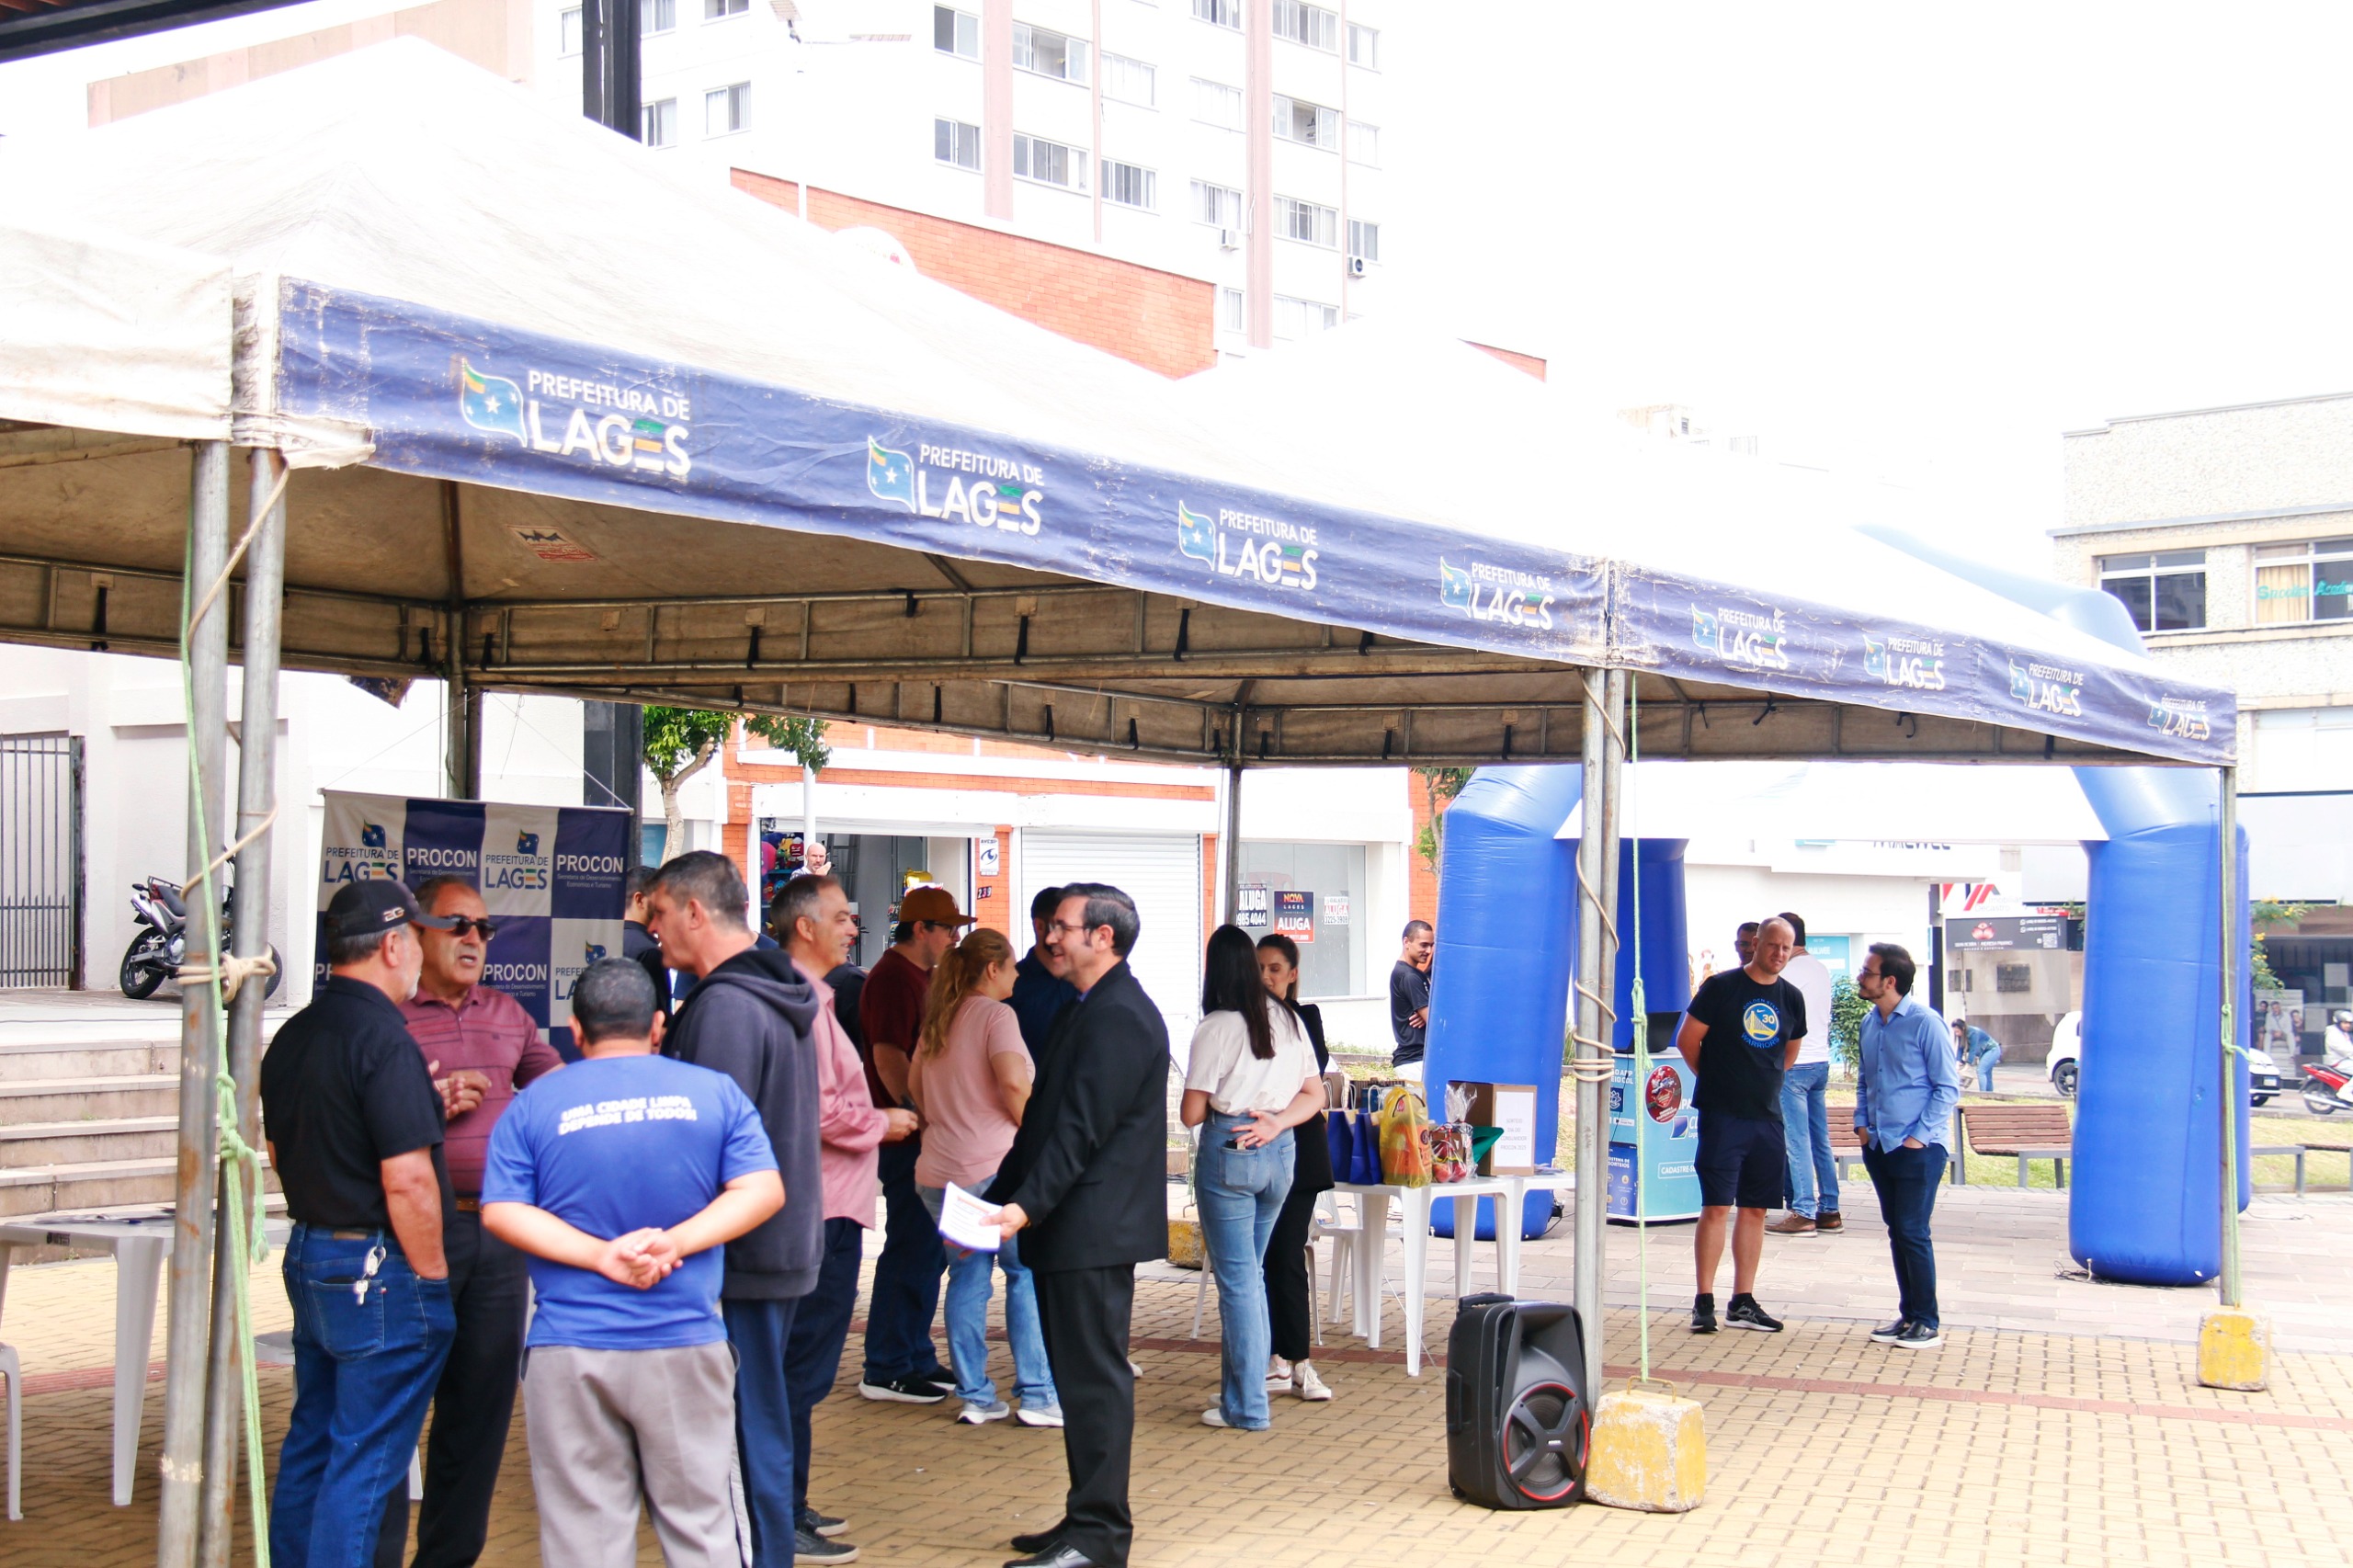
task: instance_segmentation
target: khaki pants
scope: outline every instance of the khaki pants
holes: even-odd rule
[[[734,1364],[724,1341],[697,1346],[624,1351],[555,1346],[534,1349],[527,1357],[523,1391],[544,1562],[564,1568],[634,1568],[640,1499],[642,1495],[669,1568],[745,1568],[751,1561],[749,1520],[736,1468],[733,1409]]]

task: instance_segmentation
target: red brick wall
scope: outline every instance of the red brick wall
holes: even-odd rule
[[[1465,340],[1472,347],[1540,381],[1547,380],[1548,362],[1540,358],[1516,351]]]
[[[1213,366],[1214,289],[1208,282],[992,229],[898,209],[813,187],[808,192],[808,219],[827,231],[870,225],[896,237],[922,274],[1065,336],[1113,354],[1167,377],[1184,376]],[[732,175],[736,187],[789,210],[799,211],[800,189],[795,183],[737,168]]]
[[[1019,922],[1021,928],[1017,934],[1013,902],[1018,894],[1006,869],[1011,864],[1010,842],[1012,827],[1001,824],[993,829],[998,851],[999,874],[988,877],[979,876],[975,857],[974,903],[968,912],[976,915],[980,926],[1006,935],[1018,951],[1027,951],[1030,935],[1025,916]]]
[[[1409,793],[1414,838],[1407,847],[1410,864],[1409,885],[1409,917],[1437,923],[1438,905],[1438,877],[1435,869],[1422,857],[1418,847],[1421,832],[1431,822],[1428,790],[1420,776],[1409,774],[1406,786]],[[1443,815],[1449,802],[1441,801],[1438,813]]]

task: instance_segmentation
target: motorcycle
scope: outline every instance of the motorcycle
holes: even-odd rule
[[[2304,1106],[2317,1115],[2326,1116],[2339,1109],[2353,1109],[2353,1088],[2348,1088],[2348,1083],[2353,1083],[2353,1062],[2341,1059],[2336,1062],[2307,1065],[2301,1092]]]
[[[124,955],[119,975],[119,989],[126,997],[142,1000],[153,995],[164,982],[174,977],[184,961],[188,915],[182,885],[156,876],[132,883],[131,900],[139,926]],[[220,934],[224,949],[230,948],[233,931],[233,888],[223,891]],[[265,997],[274,995],[283,978],[283,959],[273,944],[269,954],[277,971],[267,977]]]

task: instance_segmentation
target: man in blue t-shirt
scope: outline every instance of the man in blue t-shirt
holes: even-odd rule
[[[658,1056],[657,994],[642,965],[611,958],[585,969],[572,994],[572,1024],[585,1058],[563,1073],[543,1076],[514,1100],[490,1139],[483,1188],[483,1226],[529,1256],[538,1307],[529,1328],[523,1390],[544,1562],[585,1568],[633,1568],[639,1495],[645,1497],[669,1568],[738,1568],[750,1558],[749,1523],[734,1487],[734,1367],[719,1306],[723,1245],[779,1210],[786,1195],[756,1108],[728,1076]]]

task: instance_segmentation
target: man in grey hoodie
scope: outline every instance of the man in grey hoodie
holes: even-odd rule
[[[796,1306],[816,1285],[822,1260],[823,1217],[817,1065],[811,1038],[819,1006],[814,990],[782,951],[756,946],[745,884],[733,862],[713,852],[680,855],[662,867],[648,893],[648,923],[667,964],[698,978],[662,1041],[665,1054],[732,1077],[757,1108],[786,1187],[783,1210],[727,1245],[720,1306],[737,1360],[736,1423],[739,1460],[751,1517],[755,1568],[790,1568],[795,1560],[846,1561],[830,1541],[801,1537],[793,1499],[793,1445],[785,1373],[785,1352]]]

